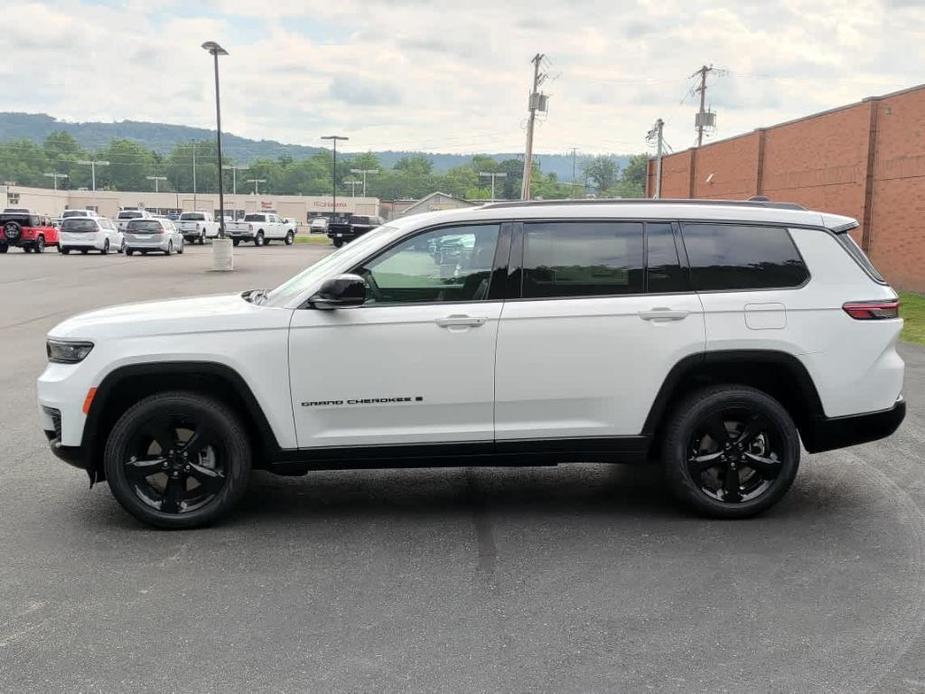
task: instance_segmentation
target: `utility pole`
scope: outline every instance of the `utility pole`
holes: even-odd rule
[[[49,177],[54,179],[54,190],[58,190],[57,183],[59,178],[68,178],[68,174],[58,173],[44,173],[43,176],[45,177]]]
[[[656,166],[655,189],[653,197],[660,200],[661,194],[662,168],[663,150],[663,130],[664,122],[660,117],[647,134],[646,140],[650,143],[654,140],[656,144],[657,151],[656,156]]]
[[[167,180],[167,176],[146,176],[146,180],[153,180],[155,185],[155,193],[159,192],[159,180]]]
[[[351,185],[351,197],[355,197],[355,189],[356,185],[362,184],[362,181],[358,180],[350,179],[352,180],[345,180],[341,182],[345,185]],[[365,198],[365,192],[364,195]]]
[[[192,173],[193,195],[193,200],[194,204],[193,207],[194,211],[197,210],[197,201],[196,197],[197,191],[196,166],[196,142],[191,142],[192,150]]]
[[[521,196],[523,200],[529,200],[531,196],[530,188],[532,172],[533,140],[536,111],[546,111],[546,96],[537,91],[548,76],[540,71],[540,66],[545,54],[537,53],[531,61],[534,66],[533,84],[529,100],[529,116],[527,124],[527,134]]]
[[[96,192],[95,169],[96,166],[107,166],[111,163],[109,161],[101,160],[79,160],[78,163],[82,165],[89,165],[91,168],[91,178],[92,186],[91,184],[92,191]]]
[[[244,166],[240,166],[226,165],[222,167],[225,170],[231,170],[233,174],[233,195],[236,195],[236,174],[237,170],[246,170],[250,167]]]
[[[256,179],[247,179],[247,182],[254,183],[254,195],[259,195],[259,183],[265,183],[267,179],[254,178]]]
[[[507,172],[479,172],[479,177],[489,177],[491,181],[491,199],[493,203],[495,200],[495,178],[503,178],[507,177]]]
[[[337,140],[349,140],[348,136],[330,135],[328,136],[323,136],[319,139],[326,140],[331,140],[333,145],[332,181],[332,216],[331,221],[334,222],[336,217],[336,167],[337,145]]]
[[[380,173],[378,169],[350,169],[350,173],[362,175],[363,193],[363,197],[366,197],[367,193],[367,174],[371,175]]]
[[[699,85],[692,90],[692,94],[699,92],[699,110],[695,120],[695,126],[698,134],[697,139],[697,148],[701,147],[705,128],[715,127],[715,114],[705,110],[705,95],[707,87],[707,74],[714,73],[721,76],[726,71],[712,66],[703,65],[689,77],[694,78],[699,77]]]

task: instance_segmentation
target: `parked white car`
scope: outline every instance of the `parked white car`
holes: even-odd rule
[[[125,253],[130,256],[137,251],[144,255],[150,252],[161,252],[167,255],[175,253],[182,254],[184,249],[184,238],[177,228],[174,222],[165,217],[153,217],[149,219],[134,219],[129,221],[125,233]]]
[[[102,254],[106,254],[112,251],[121,252],[125,249],[124,235],[110,219],[102,217],[72,216],[62,219],[59,231],[59,241],[58,248],[60,253],[67,254],[74,250],[86,254],[90,251],[98,251]]]
[[[237,246],[242,241],[253,241],[256,246],[262,246],[273,240],[282,240],[287,245],[291,245],[294,241],[297,230],[294,223],[283,219],[274,213],[251,213],[246,215],[242,221],[226,224],[226,235],[232,239],[233,245]]]
[[[117,214],[116,223],[119,229],[124,232],[130,220],[135,219],[149,219],[153,217],[151,213],[142,209],[123,209]]]
[[[61,216],[61,220],[74,217],[88,217],[95,218],[100,216],[96,211],[87,209],[70,209],[63,212]]]
[[[192,212],[183,212],[180,216],[178,223],[179,230],[183,236],[186,242],[204,244],[206,239],[213,239],[218,236],[220,226],[219,222],[213,219],[212,213],[199,211]]]

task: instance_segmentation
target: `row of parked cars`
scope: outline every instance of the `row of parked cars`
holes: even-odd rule
[[[213,239],[219,235],[220,225],[209,212],[183,212],[177,221],[139,209],[121,210],[114,221],[91,210],[79,209],[65,211],[60,219],[54,220],[24,208],[7,208],[0,215],[0,253],[6,253],[11,246],[21,247],[24,251],[41,253],[49,246],[55,246],[62,255],[73,251],[85,254],[94,251],[106,254],[110,252],[138,253],[161,252],[167,254],[182,253],[185,243],[205,243],[206,239]],[[256,246],[263,246],[275,239],[291,246],[297,232],[296,223],[272,213],[247,214],[242,221],[225,220],[226,233],[237,247],[241,241],[253,241]]]

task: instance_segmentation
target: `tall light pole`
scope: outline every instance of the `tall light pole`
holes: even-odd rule
[[[159,192],[159,181],[163,180],[166,181],[168,177],[164,176],[146,176],[146,180],[153,180],[155,187],[155,193]]]
[[[45,177],[49,177],[54,179],[54,190],[58,190],[57,182],[59,178],[68,178],[68,174],[58,173],[44,173],[43,176]]]
[[[236,172],[239,170],[243,171],[248,169],[250,167],[244,166],[224,165],[226,166],[221,167],[225,170],[231,170],[233,175],[233,195],[236,195]]]
[[[110,162],[105,160],[80,160],[76,163],[83,165],[89,165],[91,168],[91,184],[92,191],[96,192],[95,170],[96,166],[106,166],[110,165]]]
[[[495,179],[500,177],[501,178],[507,177],[507,173],[503,172],[479,172],[479,177],[490,177],[491,181],[491,200],[494,201],[495,199]]]
[[[336,215],[336,169],[337,141],[342,140],[346,141],[350,137],[337,135],[321,136],[321,140],[331,140],[333,145],[332,183],[332,223]]]
[[[355,189],[356,185],[360,185],[363,181],[356,180],[350,179],[352,180],[345,180],[341,182],[345,185],[351,185],[351,197],[355,197]]]
[[[367,193],[367,174],[372,175],[380,173],[378,169],[355,169],[351,168],[350,172],[354,174],[362,175],[362,182],[363,186],[362,191],[363,197],[366,197]]]
[[[247,179],[247,182],[254,183],[254,195],[259,195],[259,183],[265,183],[267,179],[254,178],[256,179]]]
[[[222,172],[221,114],[220,107],[219,63],[218,59],[220,55],[228,55],[227,51],[214,41],[209,41],[202,44],[202,48],[213,56],[214,66],[215,94],[217,134],[217,170],[219,201],[219,233],[217,241],[221,242],[218,249],[213,242],[213,270],[233,270],[232,252],[225,235],[225,223],[223,189]]]

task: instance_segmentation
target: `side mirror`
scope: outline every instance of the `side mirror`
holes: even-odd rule
[[[324,281],[320,289],[309,299],[309,303],[313,308],[328,310],[339,308],[362,305],[366,299],[366,284],[360,276],[353,274],[342,274]]]

